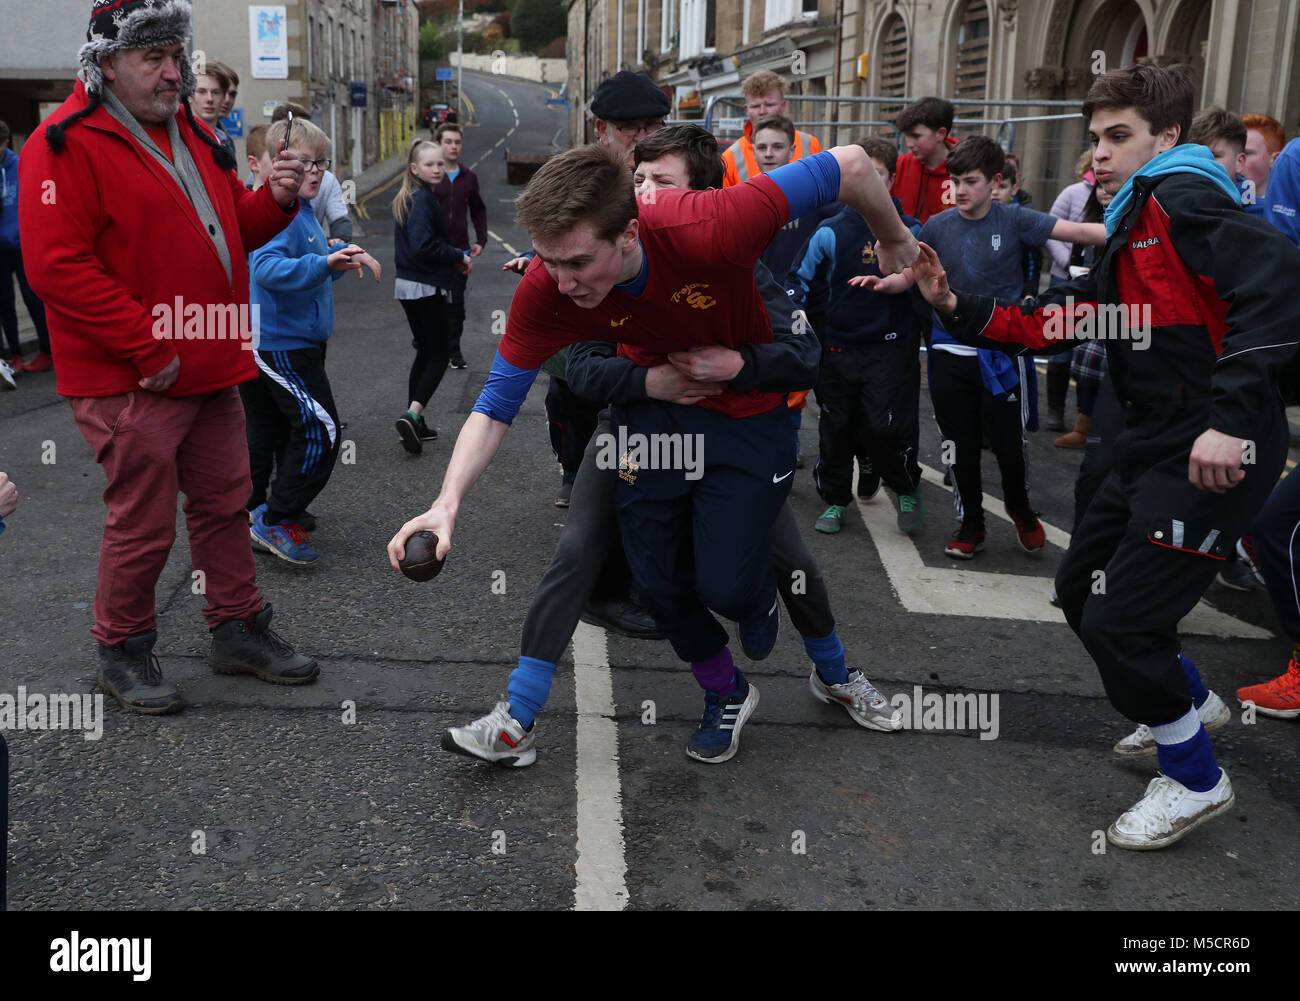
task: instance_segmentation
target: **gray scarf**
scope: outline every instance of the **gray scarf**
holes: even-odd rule
[[[102,89],[103,104],[107,112],[130,132],[177,184],[190,201],[204,230],[212,241],[225,269],[228,282],[233,282],[232,266],[224,230],[188,147],[182,140],[174,116],[167,119],[166,126],[173,157],[170,161],[136,119],[109,88]]]

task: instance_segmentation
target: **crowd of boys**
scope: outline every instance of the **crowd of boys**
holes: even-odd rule
[[[925,97],[897,117],[907,154],[879,137],[825,151],[788,118],[782,78],[762,72],[745,81],[746,129],[725,152],[698,126],[664,126],[668,102],[650,80],[625,71],[602,83],[593,106],[601,141],[552,158],[517,203],[535,254],[507,265],[523,274],[485,387],[459,436],[434,505],[402,526],[387,547],[395,569],[413,532],[433,531],[444,559],[469,490],[486,469],[543,364],[559,365],[553,383],[590,412],[586,434],[558,447],[573,515],[536,597],[507,697],[484,717],[443,736],[446,750],[516,767],[535,761],[536,728],[560,655],[616,550],[639,601],[703,690],[704,713],[685,753],[704,764],[729,761],[759,700],[717,615],[736,622],[736,649],[755,661],[776,644],[782,598],[811,660],[810,693],[872,731],[902,725],[838,639],[826,587],[786,500],[798,461],[796,427],[810,389],[821,411],[814,482],[827,507],[813,527],[839,533],[858,464],[858,496],[890,488],[901,532],[921,527],[919,445],[920,346],[959,523],[944,552],[968,560],[986,544],[980,452],[987,441],[999,466],[1003,500],[1023,550],[1042,550],[1046,535],[1029,500],[1025,445],[1037,413],[1033,353],[1071,348],[1084,306],[1150,307],[1152,339],[1107,338],[1071,542],[1055,583],[1065,618],[1096,662],[1112,704],[1138,726],[1116,753],[1156,755],[1161,773],[1107,831],[1116,846],[1160,849],[1231,807],[1236,797],[1207,737],[1228,712],[1181,651],[1176,626],[1229,559],[1267,588],[1296,649],[1283,676],[1237,692],[1265,714],[1300,717],[1299,477],[1280,478],[1288,440],[1282,405],[1294,367],[1300,311],[1286,280],[1300,265],[1300,147],[1271,119],[1210,108],[1192,117],[1192,86],[1182,70],[1136,65],[1099,76],[1084,103],[1099,221],[1073,220],[1029,208],[1017,160],[986,136],[953,137],[953,104]],[[248,187],[235,179],[232,141],[221,129],[239,82],[221,63],[189,66],[189,6],[160,0],[95,5],[77,93],[33,135],[32,169],[64,178],[77,199],[50,212],[28,186],[22,211],[46,224],[30,240],[32,285],[48,294],[85,280],[101,312],[56,295],[50,313],[61,390],[111,484],[96,611],[101,686],[130,711],[166,714],[184,706],[154,658],[153,585],[169,550],[176,491],[185,490],[192,547],[219,569],[208,605],[213,669],[288,685],[315,681],[319,668],[273,632],[246,551],[234,552],[231,510],[244,499],[252,542],[293,563],[313,563],[307,504],[324,488],[338,452],[340,420],[323,366],[333,318],[331,283],[345,272],[381,271],[352,238],[346,204],[332,194],[328,137],[295,105],[248,134]],[[148,340],[139,309],[158,276],[138,273],[134,298],[87,272],[84,261],[133,250],[101,243],[102,197],[140,217],[141,204],[76,183],[96,151],[149,170],[182,215],[202,221],[186,244],[197,299],[245,289],[262,314],[252,362]],[[464,132],[454,123],[436,130],[450,175],[436,191],[454,243],[476,256],[487,240],[486,210],[473,172],[459,164]],[[666,468],[624,452],[613,470],[593,458],[615,428],[621,435],[700,440],[700,466]],[[1051,239],[1088,250],[1070,277],[1041,291],[1042,247]],[[176,438],[169,461],[150,453],[153,426]],[[15,511],[18,493],[0,472],[0,516]],[[199,441],[216,443],[215,464],[195,465]]]

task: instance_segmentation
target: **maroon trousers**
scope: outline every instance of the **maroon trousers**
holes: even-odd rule
[[[175,538],[177,493],[185,493],[184,511],[194,570],[201,571],[206,597],[204,616],[210,628],[235,619],[250,620],[264,605],[256,584],[245,503],[251,489],[243,407],[235,387],[190,397],[170,398],[142,390],[119,396],[72,398],[71,403],[76,423],[106,473],[108,484],[103,496],[108,511],[100,554],[92,636],[110,647],[156,627],[155,588]]]

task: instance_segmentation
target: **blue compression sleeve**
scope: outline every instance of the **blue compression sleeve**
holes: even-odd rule
[[[814,209],[838,199],[841,177],[837,159],[830,152],[822,152],[785,165],[765,175],[775,182],[785,195],[790,204],[789,219],[796,219]]]
[[[525,369],[517,367],[504,360],[498,350],[484,387],[473,408],[474,412],[482,413],[493,419],[509,425],[520,410],[540,369]]]

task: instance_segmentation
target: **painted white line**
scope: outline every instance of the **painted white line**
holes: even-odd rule
[[[930,566],[925,563],[913,539],[898,530],[893,505],[880,499],[870,502],[855,500],[900,603],[910,612],[939,615],[953,615],[1065,624],[1062,612],[1050,604],[1051,580],[1043,576],[978,571],[952,566]],[[1211,636],[1269,640],[1273,633],[1217,610],[1201,600],[1179,625],[1180,632]],[[1061,548],[1068,548],[1069,534],[1043,521],[1047,541]],[[985,511],[1011,523],[1011,519],[1003,513],[1001,501],[984,494]],[[947,492],[940,472],[922,465],[923,478]]]
[[[489,229],[488,235],[491,239],[502,245],[506,251],[514,257],[519,256],[519,252],[515,250],[512,246],[490,230]]]
[[[495,144],[490,148],[495,149],[501,146],[504,142],[504,138],[499,138]]]
[[[577,836],[575,911],[615,911],[624,909],[628,904],[616,726],[605,630],[580,622],[573,636],[575,695],[577,714],[576,749]]]

